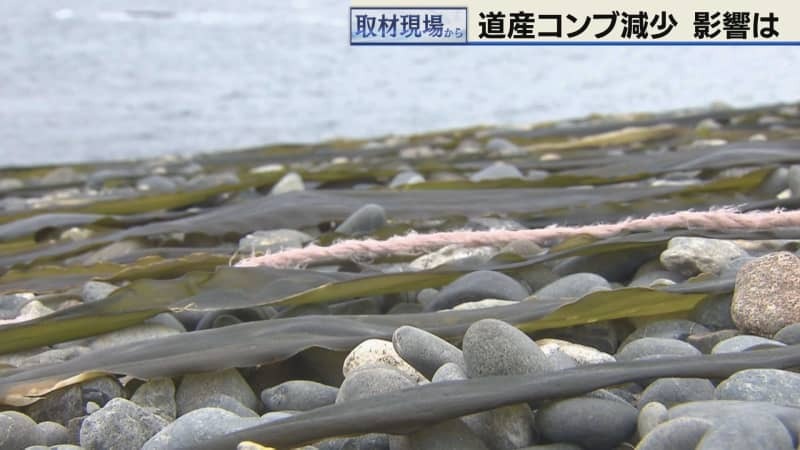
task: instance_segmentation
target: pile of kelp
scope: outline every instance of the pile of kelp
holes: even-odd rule
[[[232,267],[241,237],[258,230],[291,229],[310,234],[322,246],[344,237],[334,229],[353,212],[368,202],[384,207],[388,223],[368,236],[381,239],[400,234],[460,229],[477,217],[513,220],[528,228],[609,222],[663,212],[733,205],[743,211],[796,207],[800,202],[789,188],[800,184],[800,173],[790,167],[800,163],[800,107],[792,104],[742,110],[725,108],[619,117],[597,117],[511,129],[485,127],[364,141],[335,141],[309,145],[282,145],[185,157],[63,166],[0,169],[0,294],[29,293],[55,313],[0,325],[0,352],[7,354],[29,351],[132,326],[163,312],[204,314],[235,310],[242,323],[166,336],[98,350],[61,362],[25,368],[5,367],[0,375],[0,401],[10,407],[28,404],[50,391],[108,373],[144,379],[234,367],[278,367],[301,359],[306,366],[339,358],[367,338],[389,338],[399,325],[413,325],[457,343],[470,323],[489,317],[504,320],[527,332],[609,320],[689,311],[708,296],[733,291],[733,277],[701,277],[661,288],[621,288],[589,294],[582,298],[535,302],[478,310],[392,314],[320,314],[317,305],[330,305],[375,296],[395,297],[446,284],[467,272],[482,268],[516,274],[577,256],[587,267],[612,260],[645,260],[662,251],[671,237],[688,235],[736,239],[800,239],[800,229],[733,231],[662,230],[597,239],[586,236],[555,243],[543,254],[528,257],[503,252],[476,267],[452,266],[417,272],[380,270],[414,258],[400,254],[384,260],[349,261],[336,267],[289,269]],[[421,386],[414,391],[323,408],[231,436],[227,442],[264,437],[269,445],[288,447],[330,436],[372,432],[405,432],[445,419],[525,400],[560,397],[634,379],[671,375],[719,376],[749,365],[787,366],[790,350],[700,358],[683,366],[628,363],[602,373],[580,370],[533,380],[488,378],[444,385]],[[92,279],[122,286],[103,300],[85,304],[81,299],[82,287]],[[523,176],[481,179],[469,176],[499,160],[515,167]],[[269,190],[288,172],[300,174],[305,189],[276,195]],[[419,182],[388,187],[396,174],[413,171],[423,177]],[[273,319],[243,312],[266,308],[296,313]],[[163,184],[141,183],[155,175]]]

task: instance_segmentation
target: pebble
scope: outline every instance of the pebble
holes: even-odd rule
[[[510,179],[522,179],[525,177],[516,166],[500,161],[498,161],[471,175],[468,179],[472,182],[479,182],[491,180]]]
[[[445,363],[435,372],[431,379],[432,382],[463,380],[468,379],[464,368],[458,364],[452,363]]]
[[[409,269],[417,271],[424,270],[428,270],[445,265],[455,265],[468,267],[473,266],[479,266],[485,263],[498,254],[499,250],[493,246],[471,247],[467,248],[453,243],[438,250],[421,256],[415,259],[408,264]]]
[[[764,401],[779,405],[791,406],[800,408],[800,374],[784,370],[772,369],[747,369],[735,373],[719,384],[716,389],[715,398],[721,400],[735,400]]]
[[[561,352],[572,359],[579,366],[615,362],[616,358],[608,353],[602,352],[594,348],[558,339],[547,338],[549,339],[542,339],[535,341],[542,351],[548,356],[555,351]]]
[[[254,426],[261,422],[261,418],[242,418],[233,413],[223,409],[215,408],[200,408],[192,411],[180,417],[157,433],[142,446],[142,450],[167,450],[193,448],[204,441],[248,427]]]
[[[491,299],[484,299],[484,300],[461,303],[447,310],[453,310],[457,311],[468,310],[474,310],[498,307],[513,305],[519,302],[509,300]]]
[[[57,390],[47,394],[40,400],[27,407],[26,413],[34,420],[38,422],[47,421],[52,421],[63,425],[67,425],[69,420],[84,415],[84,407],[83,396],[80,385],[75,384]]]
[[[355,371],[348,376],[341,385],[337,394],[336,404],[352,400],[369,397],[399,390],[415,386],[415,382],[403,373],[393,368],[387,367],[370,367]]]
[[[615,356],[618,361],[630,361],[644,359],[651,359],[665,357],[688,356],[701,355],[700,351],[688,343],[674,339],[649,337],[645,337],[630,342],[626,345],[622,346]]]
[[[305,233],[296,230],[286,229],[276,229],[274,230],[264,230],[251,233],[240,239],[238,247],[238,252],[243,255],[272,253],[286,249],[297,248],[301,248],[304,244],[313,240],[313,237]]]
[[[466,368],[466,373],[471,378],[499,375],[532,375],[546,373],[553,369],[549,360],[536,343],[520,330],[504,322],[494,319],[483,319],[472,324],[464,334],[462,347]]]
[[[375,204],[366,204],[353,213],[338,226],[335,231],[342,234],[353,236],[358,236],[371,233],[383,227],[387,223],[386,212],[382,206]]]
[[[122,387],[116,378],[109,376],[104,376],[91,379],[81,384],[82,397],[84,402],[93,402],[102,407],[111,400],[115,398],[124,397],[124,392]]]
[[[425,182],[425,178],[417,172],[409,171],[404,171],[396,174],[389,184],[388,188],[396,188],[409,185],[421,183]]]
[[[691,335],[687,337],[687,342],[694,346],[704,354],[710,354],[714,346],[720,342],[740,334],[739,330],[733,329],[725,329],[727,330],[722,330],[695,335]]]
[[[191,374],[184,375],[176,393],[176,401],[178,417],[196,409],[203,408],[207,402],[213,402],[214,394],[225,394],[238,401],[247,408],[257,412],[260,408],[259,401],[252,389],[236,369],[228,369],[223,371]]]
[[[786,326],[780,329],[773,337],[774,340],[779,341],[787,345],[792,345],[800,343],[800,323],[795,323]]]
[[[402,373],[410,379],[418,383],[427,381],[424,375],[418,371],[401,357],[396,350],[392,342],[379,339],[369,339],[364,341],[353,349],[345,358],[343,365],[343,375],[347,378],[353,372],[366,367],[381,366],[387,366],[397,370]]]
[[[45,445],[51,446],[66,442],[69,440],[69,436],[67,428],[64,426],[55,422],[45,421],[37,424],[37,428],[45,435]]]
[[[716,422],[703,436],[695,449],[699,450],[748,450],[757,449],[792,450],[796,448],[788,431],[781,421],[769,414],[748,414],[747,416],[731,415],[724,420]]]
[[[736,327],[731,316],[731,308],[732,296],[729,294],[720,294],[703,300],[697,304],[690,314],[690,319],[706,327],[710,330],[732,329]],[[691,334],[700,334],[698,331]]]
[[[710,332],[707,328],[695,322],[682,319],[673,319],[669,320],[662,320],[649,323],[636,329],[625,339],[621,345],[624,346],[633,341],[645,337],[666,338],[670,339],[683,340],[687,339],[689,335],[696,334],[700,334]]]
[[[675,237],[670,240],[666,250],[660,255],[660,260],[664,267],[671,271],[679,273],[685,276],[693,276],[701,273],[720,274],[734,259],[747,255],[742,249],[729,241],[696,237]]]
[[[44,432],[38,428],[36,422],[32,419],[24,414],[14,411],[4,411],[0,413],[0,448],[10,450],[23,449],[29,446],[46,444],[47,438]]]
[[[733,299],[731,307],[731,315],[738,328],[742,331],[762,336],[771,336],[785,326],[800,322],[800,258],[789,252],[776,252],[761,257],[747,263],[740,271],[736,278]]]
[[[88,449],[102,449],[137,450],[154,435],[170,423],[166,419],[147,410],[128,400],[121,398],[115,398],[107,403],[104,407],[89,416],[83,421],[80,431],[80,445]]]
[[[453,419],[428,427],[416,432],[407,435],[407,448],[411,450],[448,450],[452,449],[475,450],[489,450],[482,440],[475,435],[471,431],[461,420]]]
[[[580,298],[592,292],[612,289],[607,280],[600,276],[593,273],[575,273],[559,279],[547,285],[536,291],[534,295],[536,299],[545,300],[567,298]]]
[[[447,363],[453,363],[465,368],[464,357],[462,351],[452,344],[437,336],[421,329],[410,326],[401,326],[394,331],[392,339],[393,348],[402,359],[407,362],[424,376],[430,378],[443,365]]]
[[[748,335],[738,335],[724,340],[715,345],[710,352],[713,354],[744,352],[756,347],[782,347],[786,345],[784,343],[758,336]]]
[[[643,405],[639,410],[637,421],[637,431],[640,438],[643,438],[660,425],[668,420],[668,411],[665,405],[655,401],[646,403],[639,401]]]
[[[692,401],[713,400],[715,395],[715,387],[709,380],[700,378],[661,378],[648,385],[641,395],[639,401],[639,405],[646,405],[651,402],[657,402],[668,407],[681,403]]]
[[[143,383],[134,393],[129,400],[145,408],[149,408],[158,414],[170,420],[174,420],[177,415],[177,408],[175,400],[175,386],[171,378],[156,378]]]
[[[303,180],[300,175],[294,172],[289,172],[282,177],[272,188],[270,192],[271,195],[276,195],[305,190]]]
[[[338,388],[311,381],[303,380],[290,380],[273,387],[263,390],[260,396],[267,410],[274,411],[290,410],[297,411],[304,411],[313,409],[335,403],[338,392]]]
[[[616,401],[584,397],[569,399],[556,402],[542,408],[536,413],[536,424],[543,437],[554,442],[566,442],[576,444],[584,448],[599,449],[612,448],[628,439],[636,430],[637,420],[637,408]]]
[[[643,435],[643,439],[639,442],[636,448],[638,450],[694,450],[704,435],[711,427],[712,423],[706,419],[690,417],[680,417],[660,424],[647,434]]]
[[[21,295],[14,294],[10,295],[0,295],[0,320],[10,320],[18,317],[22,308],[34,299],[34,296],[30,295]]]
[[[424,308],[429,311],[451,308],[461,303],[482,300],[487,298],[520,301],[528,296],[528,290],[514,279],[500,272],[488,271],[475,271],[460,277],[440,290],[437,296]]]

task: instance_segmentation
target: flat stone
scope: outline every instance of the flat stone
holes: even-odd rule
[[[156,378],[148,381],[141,385],[131,397],[131,401],[145,408],[150,408],[156,413],[170,420],[174,420],[177,415],[177,408],[175,400],[175,387],[171,378]]]
[[[690,417],[681,417],[661,423],[650,432],[646,434],[636,447],[637,450],[670,450],[695,449],[705,433],[711,428],[712,423],[706,419]]]
[[[675,237],[670,240],[667,248],[661,255],[660,260],[664,267],[671,271],[677,272],[685,276],[692,276],[702,273],[719,274],[735,259],[747,255],[746,252],[731,242],[724,240],[695,237]]]
[[[522,179],[525,177],[516,166],[500,161],[498,161],[473,174],[469,178],[470,181],[475,182],[504,179]]]
[[[462,276],[443,288],[425,309],[429,311],[451,308],[462,303],[482,300],[487,298],[520,301],[528,296],[528,290],[514,279],[500,272],[488,271],[475,271]]]
[[[509,375],[540,374],[548,372],[553,369],[547,357],[533,340],[516,328],[504,322],[494,319],[483,319],[472,324],[465,333],[463,340],[462,349],[466,365],[466,371],[469,377],[473,378],[500,375]]]
[[[535,341],[542,351],[548,356],[555,350],[562,352],[568,356],[576,362],[578,366],[615,362],[616,358],[608,353],[602,352],[594,348],[558,339],[547,338]]]
[[[778,419],[768,414],[749,414],[745,416],[731,416],[722,421],[715,423],[703,436],[695,450],[750,450],[758,448],[780,450],[792,450],[796,448],[788,431]]]
[[[590,293],[602,290],[608,290],[612,288],[606,279],[593,273],[575,273],[559,279],[543,287],[534,293],[534,297],[538,299],[544,300],[566,298],[580,298]]]
[[[789,252],[776,252],[761,257],[746,264],[739,272],[736,278],[733,300],[731,308],[731,315],[738,328],[746,332],[762,336],[771,336],[785,326],[800,322],[800,258]]]
[[[289,172],[282,177],[272,188],[270,192],[271,195],[277,195],[284,194],[289,192],[304,191],[305,187],[302,179],[300,175],[294,172]]]
[[[466,367],[462,351],[455,346],[441,338],[424,330],[409,326],[402,326],[395,330],[392,339],[392,343],[396,353],[424,376],[430,378],[444,363],[454,363]]]
[[[631,406],[615,401],[584,397],[558,401],[542,408],[536,413],[536,424],[543,437],[550,441],[557,442],[566,442],[579,445],[584,448],[599,449],[612,448],[628,439],[636,431],[637,419],[637,410]]]
[[[243,405],[251,410],[256,411],[260,410],[260,403],[252,389],[236,369],[228,369],[223,371],[193,374],[188,374],[183,377],[176,393],[176,402],[178,415],[181,416],[193,410],[205,407],[206,401],[216,394],[225,394],[238,401]]]
[[[758,336],[748,335],[738,335],[724,340],[720,342],[713,347],[711,352],[712,354],[731,353],[736,353],[750,350],[754,348],[771,347],[783,347],[787,345],[784,343]]]
[[[729,294],[722,294],[713,296],[703,300],[694,308],[690,314],[690,319],[712,330],[731,329],[736,327],[731,316],[731,310],[732,296]],[[698,332],[691,334],[701,334]]]
[[[784,370],[772,369],[747,369],[735,373],[718,385],[716,389],[715,398],[721,400],[733,400],[764,401],[779,405],[796,407],[800,408],[800,374]]]
[[[10,450],[23,449],[29,446],[46,444],[46,435],[41,429],[37,428],[36,422],[26,415],[15,411],[4,411],[0,413],[0,449],[6,449]]]
[[[700,378],[661,378],[648,385],[641,395],[639,402],[640,405],[645,405],[651,402],[658,402],[668,407],[681,403],[692,401],[713,400],[715,393],[715,387],[709,380]]]
[[[660,425],[668,420],[668,414],[666,406],[658,402],[654,401],[649,403],[639,402],[644,405],[640,408],[637,420],[637,431],[640,438],[647,436],[650,432]]]
[[[115,398],[107,403],[104,407],[89,416],[83,421],[80,432],[80,445],[88,449],[101,449],[138,450],[154,435],[169,424],[168,420],[147,410],[128,400],[121,398]]]
[[[649,337],[645,337],[633,341],[622,347],[615,356],[618,361],[630,361],[642,359],[650,359],[666,357],[691,356],[700,355],[700,351],[688,343],[674,339]]]
[[[374,396],[380,394],[391,392],[415,386],[415,382],[406,375],[396,369],[387,367],[370,367],[355,371],[346,377],[339,389],[337,396],[336,404],[352,400]]]
[[[245,428],[257,425],[261,422],[261,418],[242,418],[231,412],[217,408],[200,408],[192,411],[180,417],[157,433],[142,446],[142,450],[173,450],[189,448],[193,448],[205,441]]]
[[[343,364],[343,374],[346,378],[353,372],[361,368],[379,365],[384,365],[396,369],[417,383],[427,381],[424,375],[419,372],[399,355],[395,349],[392,342],[379,339],[369,339],[356,346],[346,357]]]
[[[371,233],[383,227],[387,223],[386,212],[382,206],[375,204],[366,204],[353,213],[338,226],[335,231],[347,235],[358,236]]]
[[[260,396],[267,410],[276,411],[287,410],[300,411],[304,411],[313,409],[335,403],[338,391],[338,388],[311,381],[303,380],[290,380],[268,389],[263,390]]]

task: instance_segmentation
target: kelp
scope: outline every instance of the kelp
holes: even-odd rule
[[[275,421],[243,429],[204,442],[192,448],[198,450],[234,449],[240,441],[256,441],[281,450],[315,442],[324,438],[372,433],[407,434],[444,421],[466,415],[524,402],[538,402],[581,395],[600,388],[647,379],[666,377],[711,378],[725,378],[740,370],[755,368],[785,368],[800,367],[800,344],[783,348],[753,351],[741,353],[664,358],[653,360],[609,363],[580,367],[532,376],[498,376],[428,384],[318,408]]]
[[[4,372],[0,378],[0,399],[7,404],[24,404],[75,377],[85,374],[115,373],[145,378],[214,370],[231,367],[247,367],[278,362],[313,347],[339,351],[349,350],[368,338],[390,338],[396,327],[411,324],[457,343],[469,325],[482,318],[494,318],[506,321],[528,332],[538,330],[627,317],[655,315],[690,310],[707,295],[701,294],[677,294],[642,288],[625,288],[616,290],[591,293],[579,299],[569,298],[524,301],[508,306],[468,311],[446,311],[414,314],[337,316],[307,316],[251,322],[220,328],[191,332],[94,351],[65,362]],[[103,315],[101,327],[112,321],[133,321],[139,316],[153,312],[142,307],[132,312],[123,312]],[[72,331],[80,326],[87,327],[87,320],[98,320],[76,313],[62,321]],[[26,345],[37,339],[33,334],[15,340],[15,344]],[[131,306],[117,302],[118,311],[131,311]],[[15,338],[4,332],[3,345]],[[62,323],[51,323],[51,327],[60,327]]]

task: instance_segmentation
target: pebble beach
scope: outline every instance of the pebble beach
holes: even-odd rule
[[[654,113],[603,115],[510,127],[487,126],[365,139],[339,139],[304,145],[273,145],[233,151],[122,161],[0,168],[0,449],[224,449],[389,450],[800,449],[800,228],[800,224],[737,227],[712,215],[791,212],[800,207],[800,104],[788,103],[750,108],[717,107]],[[709,226],[690,223],[617,232],[560,234],[533,240],[502,238],[514,231],[610,224],[689,211],[712,213]],[[480,233],[498,238],[480,243],[445,239],[435,246],[376,252],[365,243],[449,232]],[[272,264],[267,257],[304,249],[317,251],[300,263]],[[331,250],[350,242],[348,253]]]

